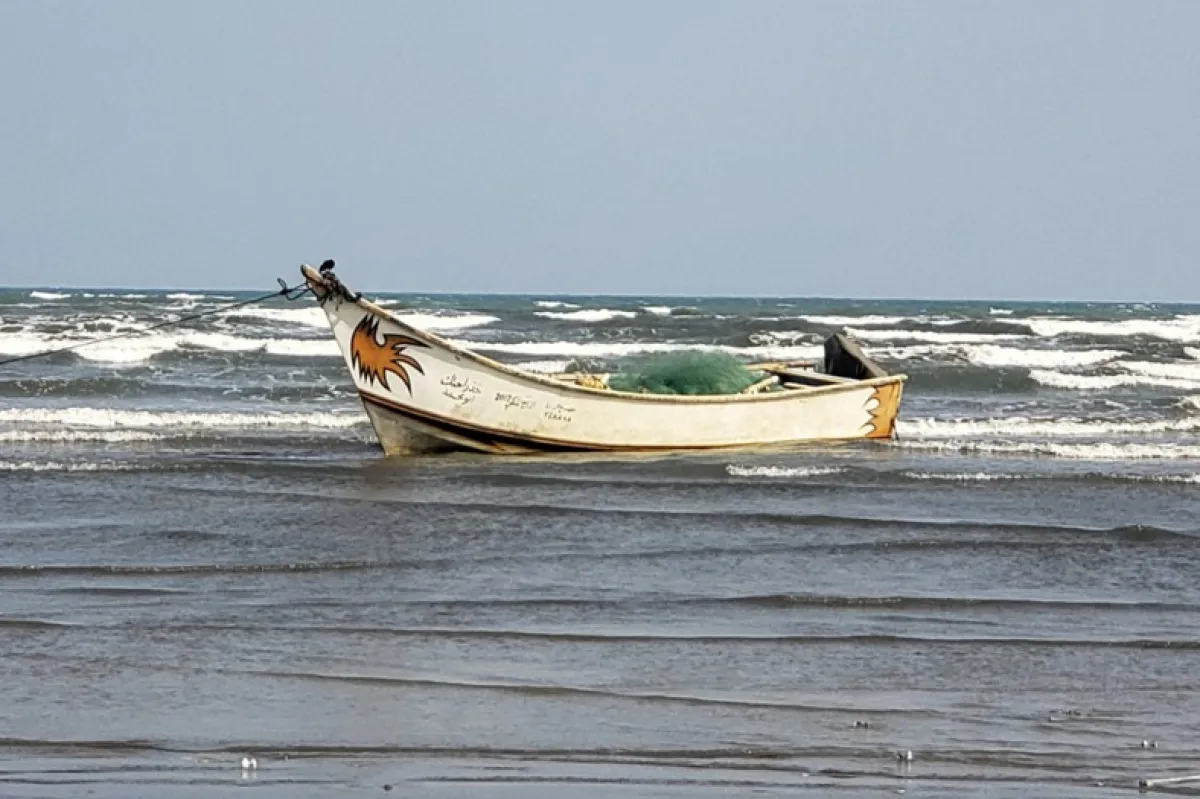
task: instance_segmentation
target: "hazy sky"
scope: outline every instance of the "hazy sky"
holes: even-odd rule
[[[1200,1],[768,2],[575,2],[301,2],[297,0],[220,2],[0,0],[0,284],[270,288],[276,276],[297,277],[296,265],[334,256],[347,283],[366,291],[736,294],[1200,301]]]

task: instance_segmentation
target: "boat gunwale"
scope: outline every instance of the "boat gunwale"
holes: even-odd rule
[[[800,400],[806,398],[841,393],[907,381],[908,376],[904,373],[831,385],[751,394],[677,395],[643,393],[593,388],[515,368],[455,344],[440,336],[409,324],[390,311],[363,297],[360,292],[357,297],[337,295],[344,301],[349,302],[397,325],[415,336],[444,349],[456,356],[466,358],[486,368],[512,377],[565,391],[626,402],[639,401],[673,404],[727,404]],[[331,283],[309,265],[303,264],[300,270],[310,285],[316,284],[325,289],[324,295],[314,293],[322,307],[335,291]]]

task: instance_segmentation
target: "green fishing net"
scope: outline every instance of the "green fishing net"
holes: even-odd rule
[[[737,394],[763,377],[760,373],[748,371],[738,359],[728,354],[717,352],[690,351],[649,356],[630,362],[618,373],[609,378],[608,384],[611,389],[639,393],[689,395],[708,395]]]

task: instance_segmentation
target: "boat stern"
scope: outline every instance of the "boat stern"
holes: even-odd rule
[[[893,380],[876,386],[866,404],[866,409],[870,417],[865,437],[871,439],[891,439],[895,437],[895,428],[902,396],[904,377],[898,376]]]

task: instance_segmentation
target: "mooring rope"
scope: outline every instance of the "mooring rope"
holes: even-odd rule
[[[81,341],[73,344],[49,350],[45,350],[0,360],[0,367],[15,363],[54,355],[91,345],[140,336],[153,331],[178,325],[259,303],[281,296],[290,301],[298,299],[311,291],[311,287],[306,284],[300,284],[291,287],[287,286],[284,280],[279,278],[280,289],[276,291],[253,298],[154,324],[139,330]]]

